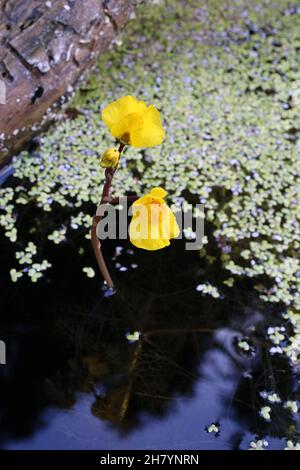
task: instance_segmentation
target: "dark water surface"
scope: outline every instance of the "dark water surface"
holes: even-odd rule
[[[7,343],[7,364],[0,366],[0,444],[3,449],[246,449],[257,436],[266,436],[271,449],[282,449],[292,426],[294,435],[296,423],[279,405],[270,424],[258,415],[260,407],[266,404],[261,397],[262,390],[275,390],[286,400],[293,395],[295,380],[287,360],[278,355],[271,356],[266,339],[266,327],[279,322],[279,312],[259,301],[249,285],[244,281],[229,291],[223,284],[221,298],[215,299],[196,291],[197,283],[209,281],[222,287],[222,268],[213,270],[195,251],[185,251],[183,242],[175,241],[172,246],[160,252],[137,252],[125,241],[121,248],[106,246],[107,259],[116,256],[111,265],[118,287],[116,295],[105,297],[98,276],[88,280],[81,270],[74,247],[63,246],[55,247],[56,267],[50,271],[50,280],[35,284],[23,281],[13,285],[5,273],[5,253],[2,254],[0,338]],[[251,350],[247,354],[237,347],[238,338],[250,337]],[[129,342],[125,334],[141,331],[139,341]],[[205,429],[216,422],[221,432],[216,436]]]

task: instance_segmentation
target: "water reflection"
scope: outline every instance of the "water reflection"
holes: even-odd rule
[[[219,300],[196,292],[196,285],[204,279],[220,286],[223,273],[219,270],[213,270],[193,253],[184,252],[180,241],[162,253],[133,253],[125,243],[122,248],[110,247],[110,253],[118,279],[117,295],[105,298],[97,281],[87,281],[79,270],[71,248],[62,250],[60,268],[53,274],[51,283],[45,283],[38,289],[24,282],[15,291],[2,279],[7,294],[1,301],[2,317],[0,335],[7,342],[8,364],[0,368],[1,448],[63,448],[104,449],[125,448],[229,449],[248,448],[252,437],[268,435],[279,438],[272,441],[272,448],[283,448],[282,436],[296,435],[296,423],[291,413],[279,404],[272,408],[273,418],[269,424],[259,416],[259,409],[266,403],[260,392],[276,390],[283,399],[297,398],[296,382],[287,362],[279,356],[269,354],[265,332],[268,325],[279,321],[276,311],[261,304],[245,282]],[[139,339],[131,342],[125,337],[128,332],[140,332]],[[211,423],[219,423],[220,433],[207,432]]]

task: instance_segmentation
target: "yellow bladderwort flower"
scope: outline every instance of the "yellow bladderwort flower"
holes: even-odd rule
[[[112,135],[125,144],[131,145],[135,147],[151,147],[163,143],[165,132],[163,128],[159,111],[153,105],[147,106],[145,102],[138,100],[131,96],[125,96],[107,105],[102,112],[102,118]]]
[[[132,204],[132,220],[130,224],[129,233],[131,243],[137,247],[148,250],[157,250],[170,245],[170,239],[175,238],[179,235],[180,231],[177,222],[173,213],[164,200],[167,193],[164,189],[157,187],[152,189],[150,193],[140,198]]]
[[[111,148],[110,148],[103,153],[100,159],[100,166],[103,168],[114,168],[117,164],[119,160],[120,156],[120,152],[118,150]]]

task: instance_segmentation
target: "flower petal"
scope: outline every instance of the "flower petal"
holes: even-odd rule
[[[162,216],[161,227],[162,238],[168,238],[170,239],[178,237],[180,233],[180,230],[177,221],[173,212],[167,205],[164,205],[163,208]]]
[[[149,239],[134,239],[130,238],[131,243],[138,248],[144,249],[146,250],[153,251],[164,248],[165,247],[170,245],[170,241],[166,239],[153,239],[155,240]]]
[[[135,201],[132,207],[132,218],[129,229],[130,242],[137,247],[148,250],[157,250],[169,246],[171,238],[176,238],[180,232],[176,219],[173,212],[166,204],[163,198],[167,193],[163,188],[155,187],[149,193]]]
[[[121,98],[109,104],[103,109],[102,114],[102,118],[106,125],[111,131],[112,127],[120,125],[120,123],[128,114],[135,113],[142,115],[147,109],[146,103],[138,100],[132,96],[128,95]]]
[[[144,125],[142,129],[137,129],[132,132],[131,137],[131,144],[135,147],[150,147],[155,146],[161,144],[165,136],[165,132],[162,126],[160,115],[159,111],[155,107],[151,105],[143,115]]]
[[[155,187],[150,191],[150,195],[154,197],[155,198],[159,198],[163,199],[167,194],[167,193],[164,189],[159,187]]]

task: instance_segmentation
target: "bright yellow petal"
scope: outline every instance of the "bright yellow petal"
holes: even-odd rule
[[[150,191],[150,195],[154,197],[155,198],[159,198],[163,199],[167,194],[167,193],[164,189],[159,187],[155,187]]]
[[[129,113],[136,113],[141,115],[142,116],[144,115],[148,108],[147,109],[147,105],[144,101],[136,99],[137,98],[131,97],[134,100],[132,101],[131,101]]]
[[[129,95],[121,98],[107,105],[102,112],[102,118],[108,128],[114,137],[122,139],[135,147],[151,147],[159,144],[163,141],[165,134],[162,124],[159,111],[153,106],[147,107],[146,103]]]
[[[102,114],[102,118],[107,127],[111,130],[112,127],[116,125],[123,119],[124,115],[124,109],[122,105],[121,106],[121,102],[122,98],[109,104],[103,109]]]
[[[127,114],[124,119],[125,125],[128,129],[130,134],[132,134],[132,132],[141,130],[142,129],[144,125],[144,121],[142,117],[139,113],[129,113],[131,114]]]
[[[129,228],[129,234],[130,240],[139,240],[148,238],[148,213],[147,208],[144,204],[140,204],[132,208],[133,214],[132,219]]]
[[[170,244],[170,239],[178,236],[180,232],[176,219],[172,211],[165,203],[163,199],[155,198],[155,203],[153,201],[152,190],[151,193],[144,196],[133,203],[133,216],[130,224],[129,231],[130,240],[136,247],[148,250],[157,250],[165,247]],[[164,190],[161,188],[153,188],[155,194],[164,195]],[[156,200],[160,200],[163,202],[158,204],[157,205]]]
[[[161,144],[165,136],[165,132],[162,126],[160,115],[159,111],[155,107],[151,105],[143,114],[144,125],[142,129],[136,129],[132,132],[131,137],[131,144],[135,147],[150,147],[155,146]]]
[[[130,238],[131,243],[138,248],[144,249],[146,250],[153,251],[164,248],[165,247],[170,245],[170,244],[169,240],[159,239],[155,240],[147,239],[134,239]]]
[[[163,210],[161,216],[161,234],[162,238],[166,238],[170,239],[178,237],[180,233],[180,230],[174,214],[170,208],[166,205],[162,208]]]
[[[128,126],[126,126],[126,123],[124,119],[115,124],[109,129],[112,135],[118,139],[122,139],[122,137],[128,139],[130,138],[130,134]]]
[[[133,202],[132,207],[136,206],[141,205],[149,204],[151,202],[151,198],[150,194],[147,194],[145,195]]]
[[[102,114],[102,118],[106,125],[111,131],[112,127],[121,125],[121,121],[125,119],[128,114],[135,113],[142,115],[147,108],[146,104],[142,101],[140,101],[133,97],[128,95],[121,98],[109,104],[103,109]]]
[[[137,131],[143,128],[143,119],[140,114],[136,113],[131,113],[126,115],[123,119],[111,127],[111,132],[113,136],[122,140],[123,140],[129,144],[131,144],[131,136],[134,131]]]
[[[150,195],[146,195],[134,203],[132,210],[133,214],[129,229],[129,234],[131,242],[137,247],[149,250],[157,250],[169,245],[169,240],[167,239],[163,240],[160,219],[161,217],[162,205],[158,204],[151,204],[152,197]]]

